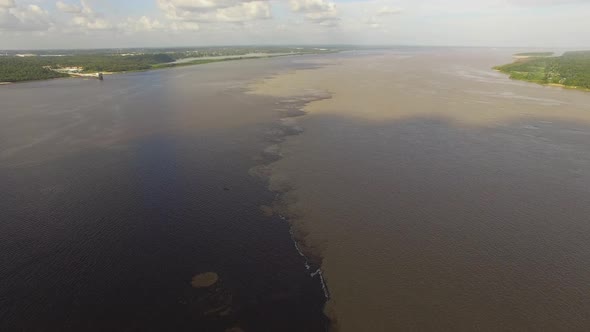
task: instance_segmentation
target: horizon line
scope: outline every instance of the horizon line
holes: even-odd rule
[[[319,43],[315,44],[300,44],[295,43],[291,44],[232,44],[224,45],[219,44],[205,45],[189,45],[167,46],[137,46],[123,47],[69,48],[12,48],[0,49],[0,53],[4,51],[61,51],[66,50],[70,51],[115,50],[126,50],[149,49],[153,50],[164,49],[187,49],[210,48],[231,48],[268,47],[329,47],[333,48],[340,47],[377,48],[408,47],[421,47],[444,48],[487,48],[510,49],[575,49],[580,50],[585,49],[590,50],[590,45],[587,48],[578,46],[509,46],[465,45],[441,45],[419,44],[323,44]]]

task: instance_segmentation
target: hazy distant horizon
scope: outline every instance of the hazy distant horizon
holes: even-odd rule
[[[436,0],[149,0],[128,0],[124,2],[109,0],[0,0],[0,44],[3,49],[17,50],[26,49],[153,48],[183,45],[213,46],[222,45],[275,45],[279,44],[310,45],[342,44],[351,45],[400,45],[433,46],[561,48],[579,48],[590,47],[590,37],[581,33],[590,29],[590,22],[586,18],[590,10],[590,3],[583,0],[450,0],[443,3]]]
[[[458,45],[438,45],[418,44],[414,45],[406,44],[377,45],[363,44],[244,44],[222,45],[208,44],[206,45],[183,45],[161,46],[146,46],[98,47],[94,48],[90,47],[50,48],[6,48],[0,49],[0,56],[5,52],[28,51],[90,51],[94,50],[98,51],[107,50],[136,50],[183,49],[216,48],[254,48],[258,47],[279,48],[283,47],[288,48],[302,47],[349,48],[370,49],[374,50],[378,49],[411,48],[455,48],[459,49],[463,48],[470,49],[468,48],[479,49],[483,48],[494,49],[520,49],[527,50],[560,51],[590,50],[590,45],[586,47],[563,47],[541,46],[496,46],[490,45],[480,46]]]

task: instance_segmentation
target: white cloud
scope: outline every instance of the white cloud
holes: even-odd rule
[[[166,29],[166,26],[156,19],[152,19],[146,16],[141,16],[143,17],[135,18],[131,17],[127,18],[127,21],[119,25],[120,29],[124,31],[129,33],[138,32],[144,32],[161,31]]]
[[[373,29],[386,28],[396,22],[390,17],[392,16],[401,14],[403,11],[401,8],[392,6],[389,4],[384,5],[384,1],[367,2],[362,10],[358,12],[362,15],[359,20],[364,23],[369,27]],[[366,27],[360,26],[361,30]]]
[[[399,14],[403,11],[402,10],[401,8],[386,6],[384,6],[379,9],[376,14],[379,16],[385,16]]]
[[[56,4],[57,9],[60,11],[65,13],[76,14],[82,13],[82,7],[77,5],[65,3],[59,0]]]
[[[113,25],[107,20],[102,18],[85,16],[84,15],[80,15],[73,18],[72,21],[73,25],[77,26],[84,30],[109,30],[113,28]]]
[[[297,13],[303,13],[306,19],[311,22],[319,24],[323,26],[333,26],[337,25],[340,18],[335,3],[327,0],[290,0],[290,4],[291,10]]]
[[[575,34],[570,31],[586,31],[590,29],[590,22],[586,17],[590,11],[590,0],[321,0],[134,0],[135,6],[129,6],[126,0],[0,0],[0,31],[2,48],[26,45],[30,48],[39,47],[118,46],[159,46],[203,44],[310,43],[407,44],[434,44],[512,46],[590,45],[590,37],[584,34]],[[155,12],[147,3],[157,4]],[[338,28],[325,29],[325,25]]]
[[[533,6],[537,7],[546,6],[563,5],[568,4],[587,3],[587,0],[507,0],[503,1],[513,5],[522,6]]]
[[[242,23],[250,21],[267,19],[271,18],[271,8],[268,1],[238,0],[223,0],[219,1],[207,0],[158,0],[158,7],[165,13],[167,18],[178,21],[208,23],[226,22],[235,23]]]
[[[56,7],[62,12],[69,14],[74,15],[70,22],[70,26],[80,29],[83,31],[102,30],[109,30],[114,29],[114,25],[110,21],[106,19],[100,13],[95,13],[86,0],[81,0],[80,5],[69,4],[59,1],[56,3]]]
[[[330,12],[335,11],[335,3],[324,0],[290,0],[291,9],[296,12],[312,13],[321,12]]]
[[[14,0],[0,0],[0,9],[5,9],[12,8],[16,7],[15,2]]]
[[[49,29],[53,26],[53,23],[47,11],[46,11],[37,5],[32,4],[23,6],[17,6],[14,1],[8,0],[0,0],[0,30],[9,31],[45,31]]]
[[[185,22],[182,21],[178,22],[172,22],[169,27],[173,32],[192,31],[198,31],[200,28],[199,24],[195,22]]]
[[[588,4],[588,0],[476,0],[457,0],[447,1],[425,0],[416,0],[407,2],[413,4],[409,5],[415,7],[424,12],[456,13],[485,12],[489,12],[497,10],[504,10],[528,8],[554,8],[558,6],[577,4]]]

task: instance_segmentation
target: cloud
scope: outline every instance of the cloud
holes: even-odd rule
[[[380,28],[384,28],[391,25],[394,22],[388,17],[400,14],[404,11],[398,7],[392,7],[388,5],[383,6],[383,2],[373,2],[371,6],[366,6],[361,21],[367,25],[371,28],[375,29]]]
[[[378,16],[386,16],[399,14],[403,11],[402,10],[401,8],[385,6],[379,9],[376,14]]]
[[[80,5],[71,4],[67,4],[61,1],[56,2],[56,6],[62,13],[70,14],[74,16],[69,23],[71,27],[77,28],[84,31],[95,30],[111,30],[115,28],[113,24],[99,13],[95,13],[86,0],[81,0]]]
[[[447,1],[423,0],[415,0],[415,4],[424,11],[433,11],[445,13],[466,13],[478,11],[482,12],[494,10],[503,10],[529,8],[546,8],[567,5],[575,5],[573,4],[583,5],[588,4],[588,0],[480,0],[476,1],[472,0],[457,0]]]
[[[308,21],[324,26],[336,26],[340,20],[335,3],[327,0],[290,0],[290,6],[292,11],[298,13],[302,13]]]
[[[32,4],[23,6],[17,6],[13,0],[0,0],[0,31],[46,31],[51,28],[54,24],[47,11],[46,11],[37,5]]]
[[[82,7],[77,5],[72,4],[68,4],[61,1],[58,1],[56,4],[57,9],[62,12],[67,13],[74,14],[78,14],[82,13]]]
[[[262,20],[271,18],[271,9],[269,1],[259,0],[222,0],[218,1],[210,0],[158,0],[158,7],[165,13],[167,18],[177,21],[205,23],[216,23],[220,22],[239,23],[258,20]]]
[[[174,32],[189,31],[196,31],[200,29],[200,27],[198,23],[194,22],[184,22],[180,21],[182,22],[172,22],[169,27],[170,30]]]
[[[335,11],[335,3],[324,0],[290,0],[291,9],[296,12],[312,13],[323,12],[330,12]]]
[[[133,0],[133,7],[130,0],[0,0],[0,37],[2,47],[80,47],[147,45],[154,46],[190,44],[251,43],[303,43],[420,44],[547,46],[573,45],[587,47],[589,39],[583,34],[574,34],[570,32],[590,30],[590,24],[584,15],[590,12],[590,0],[336,0]],[[545,22],[560,22],[550,26]],[[198,39],[193,32],[199,30]]]
[[[14,0],[0,0],[0,9],[7,9],[16,7],[15,2]]]
[[[159,31],[166,30],[167,27],[158,20],[156,19],[152,19],[146,16],[143,16],[138,18],[130,17],[123,23],[119,25],[120,29],[128,33],[139,32],[146,32]]]
[[[570,4],[583,3],[587,3],[587,0],[507,0],[508,3],[519,6],[537,6],[535,7],[546,6],[561,5]]]

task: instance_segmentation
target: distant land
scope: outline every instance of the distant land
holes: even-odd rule
[[[513,56],[517,57],[549,57],[554,55],[554,52],[526,52],[524,53],[518,53]]]
[[[0,53],[0,83],[10,83],[68,77],[87,77],[98,76],[98,73],[115,73],[194,65],[214,62],[288,55],[315,54],[336,52],[340,50],[333,47],[209,47],[205,48],[140,49],[71,50],[8,51]]]
[[[567,52],[560,56],[555,56],[550,52],[520,53],[514,55],[516,61],[510,64],[494,67],[498,71],[509,74],[512,79],[520,80],[542,84],[572,88],[590,90],[590,51],[577,51],[573,52]]]

